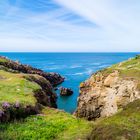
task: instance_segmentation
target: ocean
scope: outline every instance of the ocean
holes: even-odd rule
[[[112,65],[113,64],[120,62],[134,56],[140,53],[0,53],[0,55],[9,57],[10,59],[14,60],[18,60],[22,63],[24,64],[28,64],[32,66],[44,70],[42,71],[51,72],[55,72],[59,73],[63,76],[65,77],[65,82],[60,85],[61,86],[65,87],[70,88],[74,91],[74,94],[68,97],[61,97],[59,93],[59,91],[57,91],[58,98],[57,102],[58,106],[58,108],[67,111],[65,112],[73,113],[76,108],[77,104],[77,98],[79,94],[79,84],[83,81],[90,77],[91,74],[99,70],[107,67]]]

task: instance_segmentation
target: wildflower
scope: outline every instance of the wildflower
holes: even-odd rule
[[[4,102],[2,105],[3,108],[9,108],[10,106],[11,105],[7,102]]]

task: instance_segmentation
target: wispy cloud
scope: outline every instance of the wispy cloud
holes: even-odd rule
[[[140,2],[137,0],[132,1],[130,0],[124,0],[123,2],[120,0],[71,0],[73,1],[65,0],[25,0],[6,0],[4,1],[0,1],[0,45],[1,43],[0,51],[140,51],[139,41],[140,29],[139,25],[140,23]]]

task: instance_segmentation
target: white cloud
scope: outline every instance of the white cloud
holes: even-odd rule
[[[4,2],[0,2],[0,45],[1,43],[0,51],[55,51],[90,51],[88,52],[95,51],[140,51],[140,42],[139,38],[140,34],[140,2],[137,0],[124,0],[123,2],[120,0],[62,0],[55,0],[52,2],[58,4],[58,8],[53,8],[50,10],[35,11],[32,9],[28,9],[25,7],[21,7],[22,4],[28,4],[21,0],[16,0],[16,4],[12,5],[6,0]],[[49,3],[44,0],[37,0],[38,3],[33,2],[31,6],[35,6],[35,8],[42,9],[48,8],[51,3]]]

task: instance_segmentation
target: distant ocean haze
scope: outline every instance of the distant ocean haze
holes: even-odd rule
[[[22,63],[24,64],[28,64],[32,66],[43,70],[47,72],[56,72],[61,74],[61,75],[65,77],[65,82],[60,85],[61,86],[71,88],[74,92],[74,94],[68,97],[62,97],[59,95],[59,91],[57,91],[58,98],[57,102],[58,106],[58,108],[64,110],[68,112],[73,113],[76,108],[77,104],[77,98],[79,94],[79,87],[80,83],[89,78],[91,74],[99,70],[107,67],[112,65],[113,64],[126,60],[131,57],[133,57],[137,54],[140,54],[138,53],[0,53],[0,55],[9,57],[10,59],[14,60],[18,60]]]

